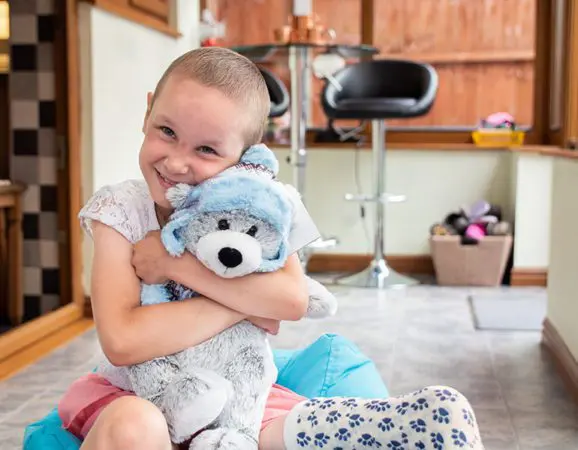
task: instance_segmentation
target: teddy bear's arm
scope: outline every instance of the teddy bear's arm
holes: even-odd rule
[[[307,317],[314,318],[321,318],[331,316],[335,314],[338,306],[336,297],[322,284],[306,275],[306,279],[308,287],[309,302],[307,312]]]

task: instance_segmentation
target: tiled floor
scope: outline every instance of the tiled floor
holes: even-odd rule
[[[481,427],[486,450],[578,450],[578,407],[570,401],[546,354],[541,349],[539,332],[481,332],[474,328],[467,298],[472,289],[453,289],[419,285],[404,292],[379,293],[371,290],[335,289],[340,301],[340,312],[331,320],[285,323],[280,335],[272,339],[274,345],[280,348],[302,347],[324,332],[337,332],[355,341],[365,353],[374,359],[393,395],[431,384],[447,384],[461,390],[472,402]],[[101,355],[93,330],[30,368],[0,385],[0,450],[20,449],[23,426],[47,413],[75,377],[89,371]],[[475,289],[478,293],[499,295],[506,300],[518,296],[545,296],[540,289]]]

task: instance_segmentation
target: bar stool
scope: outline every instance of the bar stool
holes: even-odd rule
[[[372,127],[373,177],[373,195],[359,195],[346,194],[346,200],[376,203],[376,212],[374,246],[374,253],[370,265],[361,272],[338,279],[336,283],[344,285],[373,288],[392,288],[418,284],[417,280],[400,274],[389,267],[384,256],[384,237],[385,203],[405,201],[405,196],[398,196],[385,193],[385,119],[411,118],[426,115],[433,105],[438,90],[438,74],[432,66],[410,61],[381,59],[350,64],[335,74],[332,80],[327,80],[321,94],[321,101],[324,112],[330,121],[337,119],[371,120]]]
[[[284,115],[288,110],[290,103],[290,97],[287,89],[282,80],[269,70],[262,67],[259,67],[260,72],[265,80],[271,101],[271,107],[269,115],[269,118],[275,118]]]

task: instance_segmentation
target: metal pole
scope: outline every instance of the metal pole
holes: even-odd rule
[[[305,92],[307,84],[307,69],[308,49],[304,46],[291,46],[289,49],[289,63],[291,83],[291,150],[290,161],[293,167],[293,185],[301,195],[303,203],[305,203],[305,175],[307,158],[306,145],[307,113],[307,97]]]
[[[385,190],[385,124],[384,120],[373,120],[372,125],[373,171],[374,199],[376,202],[376,211],[374,249],[374,260],[377,261],[384,259],[384,230],[385,200],[384,196]]]

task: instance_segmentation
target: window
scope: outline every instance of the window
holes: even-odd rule
[[[313,0],[313,11],[323,25],[335,29],[337,43],[375,45],[381,52],[374,58],[406,58],[430,63],[438,70],[440,85],[436,102],[428,115],[417,119],[390,121],[388,141],[395,144],[462,145],[471,143],[471,132],[483,118],[494,112],[503,111],[511,113],[519,126],[527,129],[526,144],[558,144],[563,142],[562,135],[569,136],[572,110],[576,109],[576,136],[578,136],[578,91],[574,102],[571,92],[575,88],[569,81],[578,79],[578,34],[572,20],[578,23],[577,0]],[[223,45],[261,44],[274,42],[274,30],[287,23],[292,0],[265,1],[261,0],[207,0],[206,4],[227,27]],[[319,96],[323,83],[311,77],[311,113],[310,128],[326,128],[327,121],[320,107]],[[290,87],[286,60],[280,58],[268,64]]]
[[[165,34],[175,37],[180,36],[175,26],[176,22],[174,15],[175,9],[174,0],[84,0],[109,12],[157,30]]]

